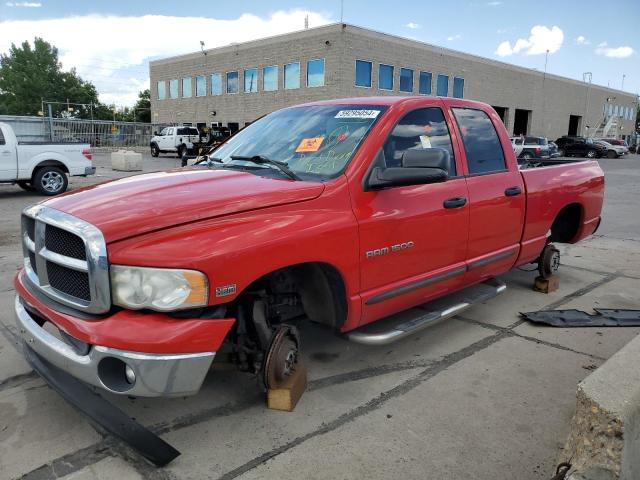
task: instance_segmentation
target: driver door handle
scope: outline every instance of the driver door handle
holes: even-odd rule
[[[446,209],[458,208],[463,206],[467,204],[467,199],[463,197],[454,197],[456,198],[451,198],[444,201],[442,206]]]
[[[510,196],[516,196],[522,193],[522,189],[518,186],[513,186],[515,187],[510,187],[505,190],[504,194],[509,197]]]

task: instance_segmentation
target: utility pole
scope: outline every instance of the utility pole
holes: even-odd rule
[[[624,85],[626,74],[624,74],[622,75],[621,90],[624,90]]]
[[[340,15],[340,23],[343,23],[344,1],[345,0],[341,0]]]
[[[589,129],[588,119],[589,105],[590,95],[590,91],[592,80],[592,72],[583,72],[583,82],[587,82],[588,77],[587,91],[585,97],[585,116],[584,118],[585,130],[587,130],[587,134],[589,133],[588,129]]]

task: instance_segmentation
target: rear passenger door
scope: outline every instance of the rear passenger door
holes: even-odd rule
[[[525,213],[525,196],[523,179],[515,163],[507,164],[503,145],[495,127],[494,122],[486,112],[480,109],[452,106],[452,112],[458,127],[467,167],[466,179],[470,205],[469,232],[467,251],[467,281],[472,282],[482,280],[508,270],[514,264],[519,252]]]

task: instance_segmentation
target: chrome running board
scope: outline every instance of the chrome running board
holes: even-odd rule
[[[491,279],[447,296],[377,321],[350,332],[345,335],[348,340],[357,343],[368,345],[385,345],[396,341],[453,316],[476,304],[489,300],[506,290],[506,284],[496,279]]]

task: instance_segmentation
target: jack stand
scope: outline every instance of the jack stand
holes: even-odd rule
[[[547,278],[540,276],[536,277],[534,283],[533,290],[542,293],[548,294],[558,290],[559,286],[559,276],[552,275]]]
[[[300,362],[296,365],[296,370],[280,384],[267,389],[267,407],[270,409],[290,412],[294,410],[297,404],[307,387],[307,374],[306,367]]]

